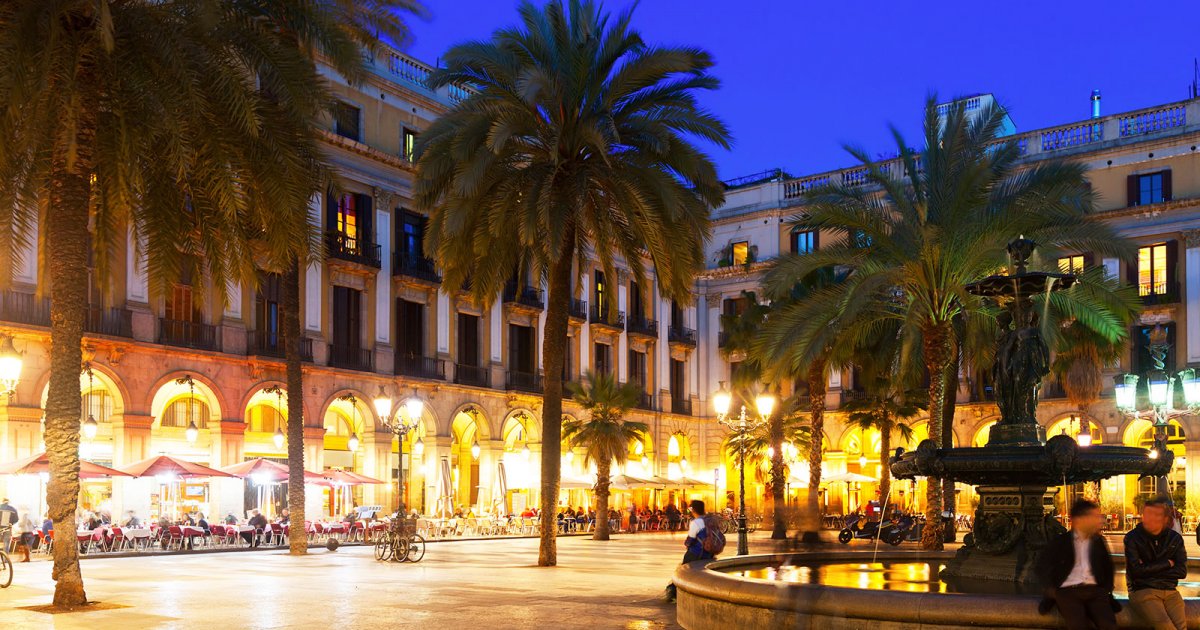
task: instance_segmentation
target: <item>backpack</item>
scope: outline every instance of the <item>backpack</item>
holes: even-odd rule
[[[726,543],[726,539],[724,534],[721,530],[719,521],[714,515],[706,514],[703,518],[705,532],[705,536],[701,542],[702,549],[705,553],[715,557],[724,551]]]

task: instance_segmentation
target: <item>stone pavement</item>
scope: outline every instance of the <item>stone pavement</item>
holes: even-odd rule
[[[48,560],[16,565],[13,586],[0,591],[0,627],[40,629],[157,628],[433,628],[448,630],[554,627],[620,628],[633,630],[674,628],[674,606],[662,603],[658,598],[682,555],[682,532],[621,535],[606,543],[578,537],[559,539],[559,567],[536,568],[537,539],[431,543],[421,564],[376,562],[369,547],[344,547],[334,552],[313,549],[307,557],[292,557],[280,551],[125,558],[85,559],[82,564],[89,599],[124,608],[51,615],[18,608],[50,603],[53,586]],[[760,532],[751,548],[770,545]]]

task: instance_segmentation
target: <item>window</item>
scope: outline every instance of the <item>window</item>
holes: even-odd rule
[[[111,422],[111,416],[113,404],[113,398],[108,392],[102,389],[95,389],[82,395],[81,402],[81,422],[87,419],[89,411],[97,423],[102,424]]]
[[[416,260],[424,257],[423,248],[423,242],[427,219],[421,215],[406,211],[402,211],[397,247],[406,260]]]
[[[480,325],[478,316],[464,313],[458,313],[458,363],[478,368],[480,359]]]
[[[525,374],[536,374],[535,332],[533,327],[514,324],[510,324],[509,351],[509,371]]]
[[[807,254],[816,251],[817,247],[817,232],[811,231],[793,230],[790,235],[790,252],[797,254]]]
[[[670,326],[678,329],[684,327],[684,312],[682,307],[674,300],[671,302],[670,321]]]
[[[605,374],[612,375],[613,371],[612,360],[611,346],[607,344],[599,343],[594,344],[594,371],[598,374]]]
[[[360,140],[360,120],[361,112],[359,108],[342,101],[338,101],[334,106],[333,116],[334,120],[334,132],[339,135],[355,141]]]
[[[630,382],[637,383],[644,390],[647,384],[646,353],[633,350],[629,350],[628,357],[628,377]]]
[[[190,421],[194,421],[198,429],[206,429],[210,413],[208,405],[200,398],[193,399],[185,397],[177,399],[168,405],[164,411],[161,423],[161,427],[187,428]]]
[[[631,281],[629,287],[629,292],[628,311],[631,321],[640,321],[643,317],[642,296],[639,285],[636,281]]]
[[[333,344],[337,347],[349,349],[358,349],[361,344],[361,291],[341,286],[333,286]]]
[[[424,357],[425,317],[425,308],[424,304],[401,299],[397,299],[398,351],[400,357]]]
[[[279,410],[267,404],[258,404],[248,410],[247,415],[247,420],[248,430],[252,432],[273,433],[278,429],[286,432],[286,423],[283,416]]]
[[[747,265],[750,261],[750,250],[748,241],[735,242],[731,246],[731,264],[736,266],[739,265]]]
[[[1132,175],[1128,176],[1128,206],[1148,205],[1172,200],[1171,170],[1164,170],[1159,172]]]
[[[672,398],[676,400],[687,400],[686,383],[686,363],[683,361],[671,359],[670,364],[670,389]]]
[[[402,128],[401,139],[401,156],[406,160],[410,162],[415,161],[415,146],[417,138],[417,132],[408,128]]]
[[[262,342],[267,347],[275,348],[279,346],[280,324],[281,278],[280,274],[270,273],[260,273],[258,291],[256,297],[256,326],[262,337]]]
[[[603,271],[595,271],[594,301],[597,312],[602,316],[607,313],[609,308],[608,301],[608,288],[606,284],[605,275]]]
[[[1136,279],[1140,296],[1163,295],[1169,293],[1171,269],[1168,242],[1138,248],[1138,254],[1137,275]]]
[[[357,200],[357,195],[349,194],[345,194],[339,198],[336,209],[335,227],[336,231],[344,236],[349,240],[353,240],[357,238],[359,229],[359,216]]]
[[[1058,266],[1059,272],[1069,274],[1081,274],[1086,267],[1084,255],[1073,255],[1058,258]]]

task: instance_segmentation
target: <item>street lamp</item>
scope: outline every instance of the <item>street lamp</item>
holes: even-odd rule
[[[282,398],[284,394],[284,390],[277,384],[266,387],[261,392],[268,394],[274,394],[277,399],[277,403],[276,410],[281,418],[286,418]],[[273,443],[277,449],[282,449],[285,442],[285,436],[280,425],[278,423],[273,435]]]
[[[739,512],[737,516],[738,522],[738,555],[748,555],[748,533],[745,500],[745,444],[749,434],[765,424],[775,406],[775,397],[765,393],[756,397],[755,404],[758,417],[750,420],[745,404],[741,405],[739,414],[735,417],[728,415],[733,397],[721,381],[720,388],[712,397],[718,422],[735,432],[738,443],[739,467]]]
[[[403,413],[395,413],[393,400],[382,388],[374,400],[374,406],[380,418],[380,424],[396,437],[399,460],[398,465],[397,514],[399,518],[404,518],[407,512],[404,500],[404,473],[403,458],[404,442],[408,433],[417,429],[420,423],[423,412],[424,404],[415,394],[403,402]],[[413,455],[420,456],[424,449],[424,443],[418,438],[412,448]]]
[[[19,384],[23,361],[22,354],[16,351],[12,342],[13,338],[9,335],[0,335],[0,395],[11,395]]]
[[[1200,412],[1200,383],[1194,370],[1189,368],[1174,374],[1166,370],[1166,360],[1170,349],[1166,329],[1159,324],[1149,331],[1149,342],[1146,346],[1153,368],[1146,374],[1148,410],[1139,410],[1137,403],[1137,385],[1140,378],[1134,374],[1121,374],[1114,377],[1114,390],[1118,410],[1125,415],[1134,419],[1142,419],[1144,415],[1153,422],[1155,443],[1148,456],[1153,459],[1159,458],[1159,449],[1166,449],[1166,429],[1171,420],[1189,414]],[[1184,409],[1174,408],[1174,392],[1176,379],[1180,383],[1184,396]],[[1157,480],[1157,493],[1171,501],[1166,474]]]
[[[188,425],[185,431],[185,436],[189,444],[195,444],[199,433],[197,425],[194,419],[194,381],[190,374],[186,374],[175,381],[179,385],[187,385],[189,390],[188,419]]]
[[[351,433],[347,441],[348,449],[352,452],[357,451],[360,443],[359,437],[357,435],[356,429],[358,425],[357,416],[358,412],[357,399],[352,393],[340,396],[336,399],[348,403],[352,409],[352,420]]]
[[[92,393],[94,385],[94,376],[90,363],[85,362],[83,372],[88,376],[87,410],[87,417],[81,425],[82,434],[87,440],[91,441],[96,437],[98,430],[98,424],[94,417],[92,410]]]

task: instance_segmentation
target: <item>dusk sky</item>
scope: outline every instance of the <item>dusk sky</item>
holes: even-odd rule
[[[895,122],[915,146],[919,144],[920,111],[926,94],[933,89],[943,98],[991,91],[1008,107],[1019,132],[1087,118],[1091,89],[1102,89],[1102,113],[1113,113],[1186,99],[1193,76],[1193,59],[1200,55],[1200,9],[1195,1],[1158,1],[1148,4],[1121,2],[860,2],[644,0],[635,12],[635,24],[649,42],[699,45],[714,54],[722,88],[701,101],[729,124],[736,142],[732,152],[712,151],[724,179],[779,166],[796,176],[850,165],[843,143],[860,144],[874,155],[893,149],[887,125]],[[432,64],[455,42],[488,37],[495,28],[516,23],[516,0],[428,0],[429,20],[412,20],[416,39],[407,52]],[[615,11],[631,4],[630,0],[610,0],[605,6]]]

